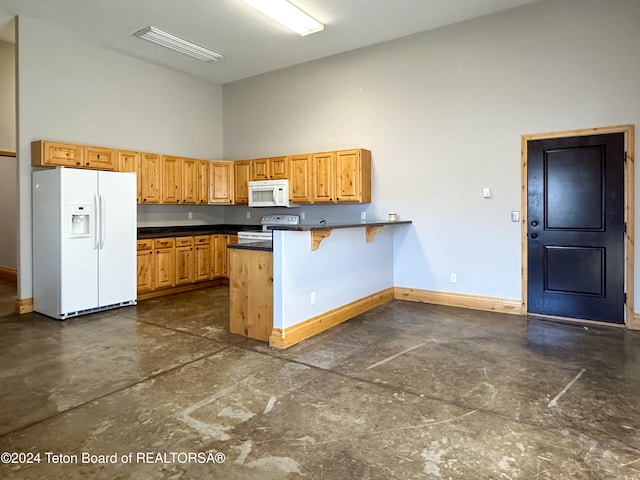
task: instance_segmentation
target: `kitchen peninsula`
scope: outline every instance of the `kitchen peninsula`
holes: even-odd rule
[[[273,228],[273,239],[271,245],[266,242],[229,245],[230,332],[269,342],[272,347],[285,348],[393,299],[393,260],[394,238],[398,239],[411,221],[375,221],[371,222],[302,225],[282,225]]]

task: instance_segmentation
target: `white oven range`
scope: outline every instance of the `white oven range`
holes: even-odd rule
[[[262,230],[256,231],[242,231],[238,232],[238,243],[240,244],[260,242],[268,241],[272,241],[272,227],[280,225],[299,225],[299,215],[264,215],[261,219]]]

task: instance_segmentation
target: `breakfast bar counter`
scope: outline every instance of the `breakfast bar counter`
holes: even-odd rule
[[[230,308],[230,332],[265,341],[275,348],[286,348],[342,322],[394,299],[393,268],[394,238],[401,240],[412,221],[374,221],[354,223],[333,223],[273,226],[273,242],[248,243],[229,246]]]

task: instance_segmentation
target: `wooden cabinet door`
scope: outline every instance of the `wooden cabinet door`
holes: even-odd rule
[[[162,186],[161,190],[162,194],[162,203],[180,203],[182,196],[181,188],[182,186],[181,163],[179,157],[170,156],[162,156]]]
[[[84,150],[82,146],[48,141],[34,141],[32,144],[32,149],[31,156],[32,166],[61,166],[79,168],[83,166],[83,158]]]
[[[155,288],[173,287],[175,284],[176,264],[175,259],[175,242],[174,238],[162,238],[154,240],[154,272]]]
[[[360,163],[359,152],[355,150],[336,152],[336,173],[336,201],[341,202],[351,202],[358,201],[360,192]]]
[[[237,204],[248,204],[248,183],[250,176],[251,161],[235,161],[234,166],[235,202]]]
[[[257,181],[262,180],[267,180],[270,178],[269,165],[269,159],[265,158],[260,159],[255,159],[250,161],[251,165],[251,180]]]
[[[154,203],[160,203],[161,199],[160,191],[161,183],[161,165],[160,156],[156,154],[146,153],[140,153],[140,160],[141,164],[140,168],[141,186],[141,203],[145,204]]]
[[[327,152],[323,153],[314,153],[312,156],[312,201],[317,202],[335,202],[334,192],[335,176],[334,166],[335,158],[335,152]]]
[[[154,290],[153,272],[154,274],[154,259],[153,240],[138,240],[137,245],[137,292],[144,292]]]
[[[220,234],[215,234],[211,236],[212,255],[211,268],[211,276],[212,278],[225,276],[226,269],[225,265],[226,261],[226,235]]]
[[[213,204],[232,204],[234,201],[234,162],[220,162],[214,161],[209,163],[209,199],[208,203]]]
[[[116,152],[112,149],[88,146],[84,148],[84,166],[87,168],[103,170],[117,170],[117,163]]]
[[[284,179],[288,178],[288,164],[286,155],[281,157],[276,157],[269,159],[269,174],[271,179]]]
[[[175,248],[176,254],[176,285],[180,285],[192,283],[194,282],[194,267],[195,263],[194,250],[194,246],[181,246]]]
[[[211,235],[200,235],[194,237],[194,253],[195,257],[194,262],[194,280],[196,282],[209,280],[212,276],[212,254]]]
[[[307,203],[311,201],[310,172],[310,155],[307,154],[303,155],[288,156],[289,188],[289,195],[291,203]]]
[[[198,160],[197,191],[197,203],[202,204],[207,204],[209,201],[209,161],[203,160]]]
[[[371,158],[370,151],[362,149],[337,151],[335,163],[336,167],[336,177],[335,181],[337,202],[354,202],[367,203],[371,201]]]
[[[210,244],[205,245],[195,245],[195,281],[205,281],[210,279],[212,275],[211,256],[212,249]]]
[[[181,199],[182,203],[194,204],[197,203],[198,197],[198,160],[183,158],[181,161]]]
[[[127,151],[121,151],[123,150],[117,152],[118,162],[118,172],[135,172],[137,179],[137,203],[141,203],[142,195],[142,184],[141,163],[139,159],[139,155],[137,152]]]

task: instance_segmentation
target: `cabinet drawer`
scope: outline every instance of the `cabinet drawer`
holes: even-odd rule
[[[189,236],[187,237],[177,237],[176,240],[176,245],[177,247],[186,246],[193,246],[193,237]]]
[[[36,141],[32,143],[32,166],[60,166],[73,167],[77,168],[83,166],[83,146],[47,141]]]
[[[138,240],[137,243],[137,249],[138,251],[147,250],[151,250],[153,246],[153,240],[151,239],[148,239],[144,240]]]
[[[175,239],[173,238],[159,238],[154,240],[154,248],[158,249],[159,248],[171,248],[175,246]]]
[[[210,235],[200,235],[194,237],[194,241],[195,245],[206,245],[210,244]]]

